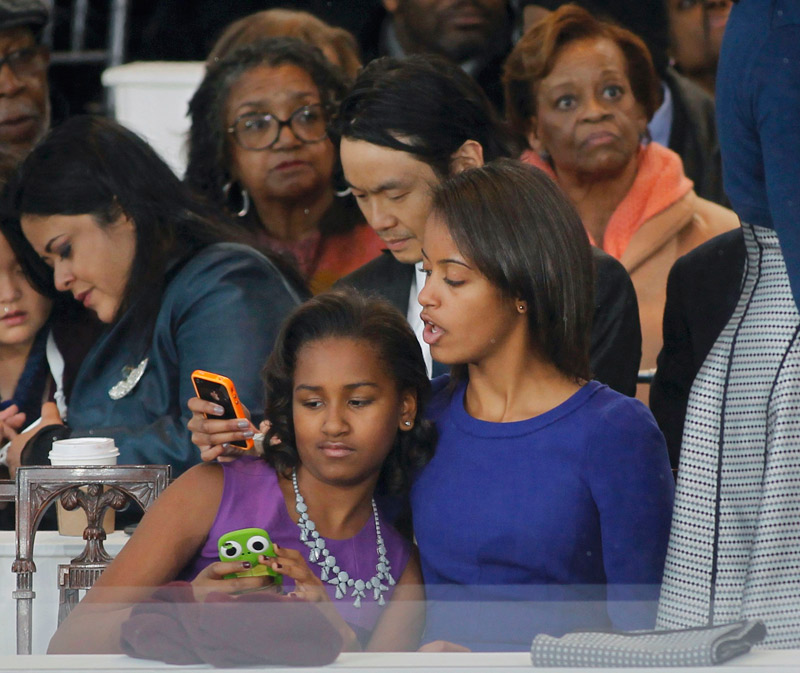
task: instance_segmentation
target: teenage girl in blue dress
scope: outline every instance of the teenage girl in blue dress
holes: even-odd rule
[[[428,277],[420,297],[426,339],[436,360],[453,366],[451,375],[434,381],[434,396],[427,410],[440,432],[436,455],[416,480],[411,495],[414,529],[420,550],[428,602],[426,638],[432,648],[527,649],[535,633],[561,634],[577,628],[651,628],[665,554],[674,485],[663,438],[646,406],[590,378],[588,349],[592,304],[591,251],[579,217],[556,186],[543,174],[511,160],[500,160],[459,174],[437,188],[423,238],[424,270]]]

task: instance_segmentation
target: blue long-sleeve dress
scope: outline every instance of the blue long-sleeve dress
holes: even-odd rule
[[[478,650],[526,650],[537,633],[559,635],[577,628],[652,628],[669,528],[674,484],[663,437],[646,406],[593,380],[560,405],[539,416],[518,422],[494,423],[472,418],[464,408],[465,383],[450,394],[444,376],[434,381],[435,394],[428,411],[440,434],[436,454],[415,481],[411,495],[414,529],[420,552],[428,602],[425,641],[446,640]]]

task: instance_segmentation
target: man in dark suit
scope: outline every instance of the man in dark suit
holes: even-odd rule
[[[508,0],[382,0],[357,35],[361,46],[365,63],[379,56],[401,57],[413,54],[437,54],[460,66],[479,83],[498,110],[503,109],[503,93],[501,81],[502,65],[512,46],[513,15]]]
[[[388,245],[384,254],[338,282],[383,295],[407,316],[420,341],[433,375],[439,373],[421,336],[423,327],[416,298],[425,281],[420,269],[422,236],[429,211],[431,188],[452,174],[501,157],[514,156],[516,150],[479,86],[459,68],[443,60],[412,57],[404,59],[382,59],[368,65],[356,81],[352,93],[343,101],[339,115],[340,153],[345,176],[369,224]],[[634,395],[641,349],[638,309],[632,283],[621,264],[598,249],[593,249],[596,275],[595,290],[596,305],[591,344],[591,363],[597,379],[626,394]]]
[[[657,368],[650,392],[650,408],[666,439],[673,469],[677,469],[678,465],[687,403],[692,384],[706,357],[733,313],[739,298],[745,261],[745,249],[742,229],[738,228],[713,238],[677,260],[669,274],[663,326],[663,345],[657,361]]]

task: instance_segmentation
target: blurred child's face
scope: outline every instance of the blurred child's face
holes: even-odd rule
[[[320,481],[340,485],[353,485],[372,479],[376,481],[383,463],[391,449],[398,431],[410,430],[405,421],[414,422],[416,411],[415,393],[398,391],[396,383],[387,372],[387,367],[371,344],[360,340],[333,337],[310,342],[303,346],[298,353],[294,375],[293,412],[296,445],[304,470]]]
[[[50,300],[38,293],[30,284],[23,272],[17,259],[5,237],[0,234],[0,346],[31,346],[39,330],[45,323],[50,313],[51,305]]]

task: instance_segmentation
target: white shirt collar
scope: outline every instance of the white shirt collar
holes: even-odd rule
[[[424,324],[420,316],[421,306],[418,300],[419,293],[424,286],[427,277],[422,271],[422,261],[414,265],[415,272],[411,283],[408,306],[407,319],[415,334],[420,344],[425,362],[429,378],[432,376],[432,370],[433,364],[429,345],[425,343],[422,336],[424,328]]]

